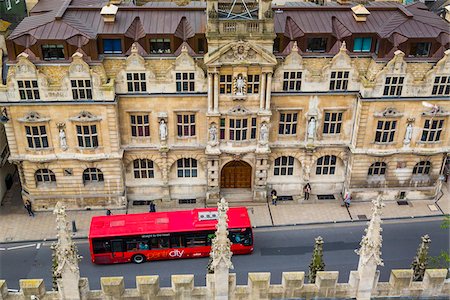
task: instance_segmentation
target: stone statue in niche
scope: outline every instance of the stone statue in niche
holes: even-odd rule
[[[266,144],[268,142],[269,136],[269,131],[268,127],[266,123],[264,123],[261,125],[260,132],[260,141],[262,144]]]
[[[66,134],[64,128],[64,126],[59,126],[59,130],[60,146],[63,151],[67,150],[68,147],[66,138]]]
[[[314,139],[315,135],[316,127],[316,121],[315,117],[311,117],[310,121],[309,122],[307,131],[308,139]]]
[[[406,128],[405,137],[403,142],[405,145],[409,145],[411,141],[412,137],[413,128],[412,123],[408,123],[408,124]]]
[[[209,139],[212,144],[218,143],[217,142],[217,128],[215,124],[212,124],[209,129]]]
[[[167,126],[164,119],[161,119],[160,123],[159,128],[160,137],[161,141],[165,141],[167,139],[168,131]]]
[[[238,96],[243,96],[245,93],[246,83],[244,78],[241,73],[236,77],[235,82],[235,95]]]

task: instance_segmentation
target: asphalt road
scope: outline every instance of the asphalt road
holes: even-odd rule
[[[247,284],[247,272],[272,272],[271,282],[275,284],[281,283],[281,272],[286,271],[308,271],[308,266],[310,262],[314,243],[314,238],[320,235],[324,238],[324,258],[326,270],[336,270],[340,272],[339,282],[348,282],[349,270],[356,270],[358,262],[358,257],[355,252],[364,233],[365,223],[358,223],[286,228],[266,229],[255,230],[255,252],[250,255],[233,256],[232,260],[238,284]],[[409,268],[420,242],[420,237],[428,232],[432,240],[430,251],[430,255],[435,256],[439,254],[441,250],[449,250],[449,231],[440,228],[441,221],[433,221],[427,219],[404,222],[385,222],[383,229],[383,242],[382,255],[386,267],[380,267],[382,281],[388,281],[391,269]],[[80,263],[81,277],[89,277],[90,289],[100,289],[100,276],[124,276],[126,288],[135,287],[135,275],[160,275],[160,286],[170,286],[170,274],[195,274],[195,285],[205,285],[205,273],[208,259],[204,258],[167,261],[149,262],[141,264],[97,265],[91,263],[89,255],[88,245],[86,241],[76,241],[80,253],[84,258]],[[51,289],[51,257],[50,242],[37,243],[0,245],[0,278],[7,280],[8,287],[12,289],[18,289],[19,278],[44,278],[47,288]]]

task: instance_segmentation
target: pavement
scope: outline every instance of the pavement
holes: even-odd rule
[[[353,202],[349,208],[341,206],[341,200],[319,200],[312,195],[311,199],[302,203],[296,203],[292,201],[279,201],[276,206],[271,204],[247,205],[252,224],[255,228],[299,225],[345,223],[367,221],[371,215],[371,202]],[[6,194],[0,206],[0,243],[31,242],[47,241],[56,239],[56,218],[51,211],[35,212],[35,217],[30,217],[23,206],[20,194],[20,184],[16,181],[13,186]],[[384,199],[386,205],[383,209],[383,219],[402,219],[436,217],[450,214],[450,179],[442,188],[443,195],[436,200],[418,200],[408,201],[408,205],[400,205],[394,200]],[[89,230],[90,221],[93,216],[106,215],[106,210],[71,210],[66,212],[69,225],[72,226],[74,221],[77,230],[73,234],[74,238],[86,238]],[[148,206],[135,206],[128,209],[111,210],[113,214],[138,213],[148,212]],[[177,210],[173,208],[162,208],[157,206],[157,211]],[[186,206],[187,210],[196,206]]]

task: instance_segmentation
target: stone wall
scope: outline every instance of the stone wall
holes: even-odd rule
[[[282,284],[270,284],[271,273],[249,273],[247,285],[236,285],[236,274],[229,274],[229,294],[228,299],[239,300],[261,300],[295,298],[312,299],[316,297],[322,297],[342,299],[355,298],[359,282],[359,275],[357,271],[351,271],[349,283],[338,283],[339,272],[329,271],[317,272],[316,284],[305,283],[305,272],[282,272]],[[136,288],[124,288],[124,277],[101,277],[101,290],[90,290],[87,278],[80,279],[80,298],[87,300],[101,299],[112,300],[135,300],[139,299],[154,300],[179,300],[183,299],[202,300],[214,299],[215,292],[214,274],[207,274],[206,286],[196,287],[194,283],[194,275],[172,275],[170,287],[159,287],[159,276],[136,276]],[[430,269],[425,271],[425,276],[422,282],[412,282],[413,270],[392,270],[389,282],[377,282],[371,296],[384,297],[419,297],[448,296],[450,292],[450,281],[446,280],[447,270],[443,269]],[[19,292],[8,292],[7,284],[4,280],[0,280],[0,300],[21,300],[36,299],[57,300],[61,299],[58,292],[46,290],[43,279],[22,279]]]

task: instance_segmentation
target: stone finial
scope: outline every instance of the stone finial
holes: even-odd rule
[[[134,42],[131,47],[131,52],[132,54],[137,53],[138,53],[138,48],[136,44],[136,42]]]
[[[346,42],[344,40],[341,45],[340,49],[341,53],[342,51],[346,52],[347,50],[346,46]]]
[[[360,243],[360,249],[355,251],[360,256],[359,267],[364,266],[372,259],[375,261],[376,265],[383,266],[384,264],[381,256],[382,238],[381,234],[382,230],[381,226],[382,222],[381,219],[382,209],[385,205],[382,201],[381,193],[377,198],[372,201],[373,206],[372,209],[372,215],[371,219],[368,223],[368,226],[365,230],[366,235],[362,239]]]
[[[231,249],[231,242],[228,237],[227,223],[228,221],[227,212],[229,208],[227,203],[223,197],[218,203],[218,222],[216,226],[216,234],[212,242],[212,246],[210,255],[213,259],[212,264],[212,269],[215,271],[219,264],[225,266],[229,269],[233,269],[233,265],[231,261],[232,254]]]
[[[427,234],[421,237],[421,243],[417,251],[417,255],[415,256],[411,266],[414,272],[413,280],[416,281],[421,281],[423,280],[428,263],[428,253],[431,241],[431,240],[428,234]]]
[[[186,45],[184,44],[183,44],[181,49],[181,53],[188,53],[188,49]]]
[[[78,254],[78,250],[73,241],[70,233],[69,224],[66,219],[67,216],[62,202],[58,202],[55,206],[53,213],[56,215],[57,242],[52,245],[52,248],[54,252],[54,264],[53,275],[56,280],[58,289],[61,295],[62,299],[80,299],[80,295],[78,287],[79,286],[80,274],[78,263],[81,258]]]
[[[297,43],[297,41],[294,41],[293,46],[292,44],[291,52],[298,52],[299,50]]]

